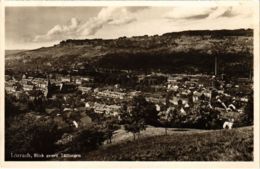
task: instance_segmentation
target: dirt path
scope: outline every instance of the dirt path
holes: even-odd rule
[[[112,143],[107,144],[106,140],[104,143],[104,146],[108,146],[131,140],[133,140],[133,134],[129,132],[127,132],[123,129],[118,129],[120,130],[115,131],[113,135],[112,142]],[[187,134],[202,133],[216,131],[218,130],[207,130],[197,129],[179,128],[168,128],[167,131],[167,135],[178,134]],[[165,128],[159,127],[148,126],[146,129],[147,130],[141,131],[141,132],[138,139],[152,136],[165,135]],[[247,127],[240,127],[243,128],[249,128]],[[222,130],[221,128],[220,130]]]
[[[122,142],[126,141],[133,140],[133,134],[129,132],[127,132],[123,129],[118,129],[120,130],[115,131],[112,139],[112,143],[108,144],[107,145],[105,140],[104,146],[113,145]],[[165,133],[165,128],[148,126],[146,129],[146,130],[140,132],[139,138],[143,138],[153,136],[164,135]],[[177,128],[168,128],[167,130],[167,134],[170,135],[178,133],[183,134],[183,133],[192,134],[197,133],[210,132],[211,130],[190,129]]]

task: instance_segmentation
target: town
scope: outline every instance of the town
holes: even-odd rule
[[[5,77],[6,79],[5,86],[6,98],[11,100],[12,104],[21,112],[35,120],[51,121],[57,125],[57,129],[62,132],[61,137],[55,144],[64,146],[73,141],[77,132],[83,129],[93,127],[97,122],[104,127],[111,121],[109,125],[109,133],[104,142],[110,143],[116,129],[124,127],[124,111],[131,112],[131,102],[136,98],[141,97],[153,107],[150,109],[151,117],[146,118],[145,125],[169,127],[210,129],[221,129],[224,122],[234,122],[234,126],[242,126],[252,123],[254,117],[247,115],[247,124],[240,119],[248,112],[245,112],[248,106],[252,106],[253,84],[251,78],[231,78],[223,74],[219,75],[191,74],[171,74],[151,72],[146,74],[140,72],[127,70],[109,70],[101,69],[90,72],[81,73],[77,73],[83,70],[73,70],[71,74],[51,73],[42,73],[39,71],[14,74],[13,70],[8,70]],[[134,134],[141,132],[141,128],[134,130],[128,130]],[[118,123],[117,127],[113,126]]]
[[[243,113],[243,109],[252,93],[252,80],[247,78],[239,78],[233,81],[230,79],[226,82],[223,77],[219,79],[215,76],[203,75],[196,75],[174,74],[171,75],[159,73],[154,73],[146,75],[142,74],[130,78],[136,80],[132,90],[129,85],[128,88],[121,87],[121,84],[111,82],[111,84],[103,85],[99,82],[95,82],[94,78],[90,76],[64,76],[59,74],[46,76],[46,77],[31,76],[27,74],[23,74],[21,78],[17,79],[9,75],[4,76],[6,77],[5,87],[6,93],[15,97],[17,101],[23,103],[23,101],[33,102],[37,101],[41,103],[44,101],[56,102],[61,96],[63,111],[71,111],[79,109],[83,111],[93,108],[96,113],[104,113],[108,116],[118,116],[118,112],[120,108],[121,103],[131,100],[134,96],[143,95],[147,101],[156,104],[158,111],[167,104],[173,107],[178,106],[178,101],[181,100],[183,106],[181,110],[184,114],[188,113],[184,109],[189,109],[192,105],[205,100],[208,102],[208,106],[212,108],[218,108],[224,111],[235,111],[239,113]],[[59,108],[50,104],[47,109],[47,114],[60,111],[54,111]],[[67,103],[72,98],[77,105]],[[132,76],[130,73],[125,76]]]

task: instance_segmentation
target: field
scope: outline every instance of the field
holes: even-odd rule
[[[244,127],[230,130],[223,130],[201,131],[197,130],[187,131],[169,131],[168,135],[160,135],[156,132],[151,134],[152,129],[142,134],[142,137],[135,141],[131,140],[129,134],[122,142],[122,136],[119,134],[114,137],[114,144],[104,146],[97,150],[84,155],[81,160],[94,161],[170,161],[249,161],[253,160],[253,127]],[[160,132],[163,132],[162,128]]]

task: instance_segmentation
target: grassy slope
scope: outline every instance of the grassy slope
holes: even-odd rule
[[[5,50],[5,54],[6,56],[13,55],[17,54],[21,52],[24,52],[26,50]]]
[[[164,161],[248,161],[253,160],[253,127],[245,127],[229,130],[218,130],[206,132],[198,132],[194,131],[190,132],[179,132],[171,133],[171,135],[165,136],[155,136],[145,137],[135,141],[128,141],[109,146],[106,146],[83,156],[81,160],[110,161],[118,160],[127,161],[131,160],[140,161],[148,161],[153,160]]]

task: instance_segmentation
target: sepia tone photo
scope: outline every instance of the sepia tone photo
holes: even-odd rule
[[[59,6],[5,6],[5,69],[4,156],[4,161],[234,161],[254,161],[254,136],[254,11],[251,3],[242,1],[226,5],[214,3],[186,5],[156,6]]]

